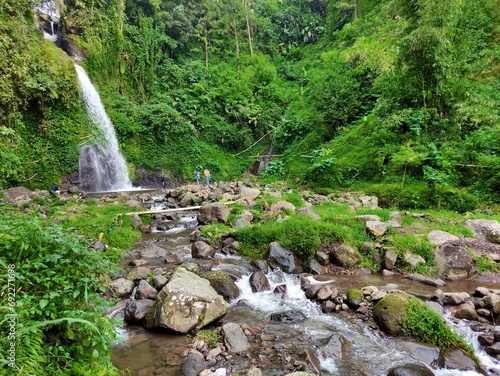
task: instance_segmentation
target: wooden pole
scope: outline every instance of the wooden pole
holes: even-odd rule
[[[135,214],[139,215],[146,214],[153,214],[168,213],[172,212],[183,211],[196,210],[201,208],[201,206],[192,206],[190,207],[175,208],[165,209],[160,210],[148,211],[134,212],[126,213],[126,215],[131,215]],[[232,204],[237,203],[234,201],[230,201],[232,202],[223,202],[224,205]]]

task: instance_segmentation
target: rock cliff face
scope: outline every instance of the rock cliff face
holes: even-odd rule
[[[34,20],[37,27],[43,33],[46,38],[51,40],[71,57],[75,63],[80,64],[88,53],[77,44],[78,38],[82,31],[68,16],[68,13],[63,10],[57,1],[43,0],[35,8]]]

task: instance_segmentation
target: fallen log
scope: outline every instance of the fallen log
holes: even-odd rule
[[[167,209],[148,211],[134,212],[126,213],[126,215],[131,215],[135,214],[139,215],[146,214],[157,214],[173,212],[179,211],[183,211],[196,210],[201,208],[201,206],[192,206],[188,207],[174,208]],[[236,203],[235,201],[232,201],[228,202],[222,202],[222,203],[227,205]]]

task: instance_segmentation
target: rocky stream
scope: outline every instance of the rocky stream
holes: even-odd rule
[[[500,284],[497,274],[487,274],[479,277],[433,279],[415,274],[403,274],[392,267],[395,261],[386,254],[380,261],[384,272],[376,274],[362,268],[342,268],[338,256],[320,254],[308,265],[300,265],[293,255],[277,243],[271,243],[267,260],[253,261],[238,254],[236,241],[230,236],[213,245],[201,236],[200,227],[207,223],[227,220],[228,207],[222,201],[236,200],[250,206],[260,192],[251,188],[228,184],[210,189],[165,190],[131,196],[128,204],[138,210],[178,209],[171,212],[157,212],[151,225],[143,225],[138,215],[132,216],[136,226],[142,226],[143,239],[121,258],[124,273],[114,276],[108,291],[121,301],[109,314],[114,317],[124,317],[124,325],[118,331],[124,340],[113,345],[112,361],[121,370],[128,370],[134,375],[208,376],[221,375],[419,375],[500,375],[500,331],[496,325],[500,311]],[[482,367],[459,349],[444,353],[437,347],[413,341],[401,335],[391,335],[392,330],[373,314],[385,298],[400,293],[419,298],[441,314],[443,319],[473,345]],[[479,229],[475,239],[457,239],[445,233],[433,234],[441,237],[436,243],[436,253],[461,255],[460,246],[474,242],[488,242],[487,251],[491,257],[499,257],[498,244],[490,242]],[[376,198],[350,197],[315,197],[305,201],[334,200],[351,202],[355,208],[376,203]],[[467,273],[467,265],[460,259],[447,272],[456,275]],[[220,334],[214,342],[194,335],[204,328]],[[384,225],[374,217],[360,219],[373,228]],[[277,205],[269,208],[270,217],[279,217]],[[200,204],[196,211],[180,209]],[[395,214],[391,226],[400,228]],[[354,299],[351,291],[360,291],[361,295]],[[248,215],[244,221],[253,222]],[[281,208],[290,207],[282,202]]]

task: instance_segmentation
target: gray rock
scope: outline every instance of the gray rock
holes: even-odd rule
[[[102,241],[98,240],[91,244],[89,248],[92,248],[99,251],[104,251],[106,250],[106,246],[105,245]]]
[[[135,299],[152,299],[152,300],[156,299],[157,294],[157,290],[150,285],[146,280],[141,280],[138,285],[136,291],[135,295]]]
[[[500,296],[496,294],[490,294],[483,298],[483,300],[485,304],[485,308],[489,309],[491,311],[495,314],[499,314],[500,312]]]
[[[323,270],[322,264],[315,259],[311,259],[308,264],[309,270],[312,274],[318,274],[318,275],[322,274]]]
[[[468,301],[456,307],[453,307],[451,311],[454,317],[460,319],[465,319],[470,321],[474,321],[477,320],[478,316],[474,305],[472,302]]]
[[[243,331],[239,325],[235,323],[230,322],[223,325],[222,329],[224,333],[224,341],[225,345],[230,353],[239,353],[247,351],[251,347],[246,336]]]
[[[390,270],[394,269],[398,256],[397,252],[393,249],[387,249],[383,257],[382,264],[383,268]]]
[[[360,264],[362,260],[362,258],[358,251],[351,247],[345,244],[341,244],[340,246],[335,249],[331,251],[330,256],[335,263],[343,267],[350,268],[354,267]]]
[[[220,222],[227,223],[229,215],[230,210],[227,206],[222,203],[210,203],[212,204],[202,205],[202,206],[197,217],[199,223],[202,224],[215,223]]]
[[[405,277],[411,280],[415,281],[428,285],[437,287],[441,287],[445,285],[444,281],[440,279],[432,278],[419,274],[410,274]]]
[[[392,368],[388,371],[387,376],[433,376],[435,375],[433,371],[427,367],[421,364],[403,364]]]
[[[303,312],[299,310],[286,310],[288,311],[279,312],[271,314],[268,316],[268,320],[272,322],[291,323],[296,323],[304,321],[307,318]]]
[[[414,268],[419,264],[426,264],[425,259],[419,255],[415,254],[411,252],[407,251],[406,253],[405,251],[403,258],[405,262],[413,268]]]
[[[403,319],[406,309],[406,307],[410,300],[409,296],[403,293],[395,292],[387,295],[375,304],[373,311],[373,317],[379,328],[383,331],[389,334],[396,335],[402,334],[403,330]]]
[[[271,287],[266,275],[261,271],[254,271],[250,276],[249,281],[251,288],[252,292],[256,292],[269,291]]]
[[[159,289],[163,288],[163,286],[165,286],[168,281],[167,278],[162,275],[156,275],[153,279],[153,283],[156,288]]]
[[[233,227],[237,228],[241,228],[250,226],[251,224],[249,220],[247,218],[243,217],[238,219],[234,222],[234,223]]]
[[[437,245],[441,245],[451,241],[460,239],[458,237],[447,232],[439,230],[433,230],[428,233],[428,239],[431,244]]]
[[[452,243],[446,243],[436,249],[434,255],[434,261],[438,270],[439,275],[446,279],[455,280],[464,279],[473,275],[476,270],[472,257],[468,252],[466,248]]]
[[[216,363],[216,360],[206,361],[200,355],[194,354],[189,354],[181,365],[180,369],[182,376],[197,376],[204,370],[210,367]]]
[[[449,351],[444,354],[445,359],[444,363],[443,368],[452,369],[459,371],[480,371],[479,367],[473,359],[460,349],[454,349]]]
[[[126,297],[130,296],[130,295],[133,290],[135,286],[134,282],[128,279],[122,278],[118,278],[110,283],[109,288],[110,291],[115,297],[120,298]]]
[[[321,219],[320,215],[310,208],[306,207],[307,208],[302,208],[297,211],[297,215],[304,215],[309,217],[316,221],[322,220]]]
[[[214,254],[215,256],[216,251],[213,247],[206,243],[202,241],[197,241],[193,243],[192,244],[191,249],[191,253],[193,258],[206,259],[213,258]]]
[[[163,258],[166,256],[167,252],[164,248],[160,247],[155,244],[151,243],[148,243],[141,251],[141,257],[146,259],[153,258]]]
[[[253,366],[247,371],[246,376],[263,376],[263,374],[261,370],[257,367],[255,366]]]
[[[471,229],[476,236],[480,239],[489,241],[493,243],[500,244],[500,222],[493,220],[478,219],[474,220],[469,220],[465,221],[464,226]]]
[[[254,200],[260,196],[260,189],[256,188],[252,188],[245,186],[241,186],[240,189],[240,198],[241,200],[250,199]]]
[[[132,300],[128,301],[125,308],[124,315],[125,320],[129,322],[136,323],[142,322],[150,308],[154,305],[154,301],[147,299],[141,299],[139,300]]]
[[[449,293],[444,293],[443,300],[443,304],[446,305],[459,305],[463,303],[468,299],[471,298],[469,294],[465,292],[451,292]]]
[[[210,271],[202,275],[202,277],[210,281],[210,285],[216,290],[218,294],[222,295],[225,299],[230,300],[237,298],[240,294],[239,289],[234,281],[229,274],[221,270],[216,271]]]
[[[131,223],[133,228],[135,229],[140,228],[143,224],[141,219],[139,215],[137,214],[132,214],[131,216],[130,214]]]
[[[151,271],[148,267],[140,266],[131,270],[126,278],[133,281],[138,281],[143,279],[147,279],[148,275],[152,272]]]
[[[388,226],[387,224],[383,222],[373,221],[367,221],[365,227],[366,225],[366,230],[372,235],[376,237],[381,237],[385,235],[388,230]]]
[[[271,207],[271,211],[276,215],[281,213],[286,210],[291,210],[289,211],[295,212],[296,208],[295,207],[292,203],[285,201],[279,201],[281,202],[274,203]]]
[[[380,222],[381,222],[381,218],[377,215],[373,215],[368,214],[364,215],[358,215],[353,218],[359,220],[366,222],[365,223],[369,221]]]
[[[359,200],[361,203],[362,207],[365,207],[373,209],[377,209],[378,207],[378,198],[375,196],[361,196],[360,195]]]
[[[170,329],[182,333],[187,333],[194,329],[200,329],[225,315],[228,309],[228,305],[222,296],[218,294],[210,285],[209,281],[198,276],[181,267],[178,267],[167,284],[166,284],[158,295],[154,306],[148,313],[144,321],[144,325],[147,329],[162,328]]]
[[[268,263],[270,267],[274,269],[279,268],[285,272],[291,273],[295,271],[296,267],[295,258],[293,253],[287,250],[278,243],[276,242],[270,243],[269,252]]]

